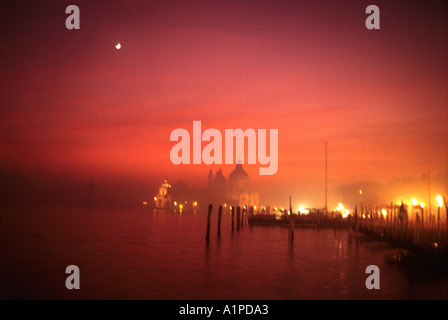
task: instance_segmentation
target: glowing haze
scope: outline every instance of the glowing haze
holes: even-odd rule
[[[174,165],[170,160],[170,133],[178,127],[191,131],[194,119],[202,122],[202,129],[215,128],[223,132],[227,128],[278,129],[278,172],[271,176],[259,176],[259,165],[243,165],[265,200],[286,203],[289,195],[306,206],[324,206],[325,142],[328,141],[328,180],[330,204],[339,202],[337,189],[365,181],[386,184],[390,181],[410,177],[418,179],[429,169],[436,182],[432,192],[445,194],[448,146],[447,118],[447,10],[445,1],[410,3],[406,1],[376,2],[381,14],[381,30],[367,30],[365,25],[367,1],[76,1],[80,11],[80,30],[65,29],[65,7],[70,4],[63,1],[35,2],[16,1],[2,6],[0,26],[3,32],[2,62],[0,124],[0,154],[3,194],[9,194],[4,185],[16,185],[20,193],[19,178],[52,177],[56,181],[87,181],[92,177],[98,185],[115,185],[122,196],[148,197],[165,175],[174,183],[179,180],[194,188],[205,188],[208,171],[221,169],[226,177],[235,165]]]

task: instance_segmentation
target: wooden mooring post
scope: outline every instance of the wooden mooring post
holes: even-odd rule
[[[445,208],[447,220],[447,225],[446,223],[447,229],[447,233],[448,231],[448,207],[447,202],[445,197],[443,197],[443,200]]]
[[[218,232],[217,230],[218,238],[221,234],[221,225],[222,209],[222,205],[219,206],[218,215]]]
[[[233,205],[231,208],[231,228],[233,232],[234,230],[234,224],[235,216],[234,218],[235,214],[235,208]]]
[[[211,227],[210,223],[212,211],[213,207],[211,203],[209,206],[207,220],[207,226],[206,239],[207,243],[209,242],[210,234],[210,227]]]
[[[355,222],[355,229],[356,245],[358,249],[359,240],[358,242],[359,226],[359,222],[357,208],[355,208],[355,214],[354,218]]]
[[[240,227],[241,211],[241,209],[239,205],[237,208],[237,229],[241,228]]]
[[[295,229],[294,220],[293,213],[291,212],[290,216],[289,233],[290,237],[290,241],[293,242],[294,240],[294,227]]]
[[[292,210],[291,201],[291,196],[289,196],[290,214],[290,220],[289,229],[290,241],[293,242],[294,240],[294,230],[295,226],[294,225],[294,215]]]
[[[357,207],[355,207],[355,209],[353,217],[350,219],[348,227],[349,241],[350,245],[352,242],[352,238],[355,237],[356,239],[357,247],[358,245],[358,218]]]

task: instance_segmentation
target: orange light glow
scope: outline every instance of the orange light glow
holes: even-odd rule
[[[443,205],[443,200],[441,195],[437,195],[436,200],[439,207],[442,207]]]
[[[347,218],[349,216],[350,212],[347,208],[346,210],[343,205],[341,204],[343,203],[339,203],[338,205],[339,206],[335,208],[334,211],[341,213],[342,217],[343,218]]]
[[[309,210],[306,209],[302,206],[300,206],[298,210],[301,214],[309,214]]]

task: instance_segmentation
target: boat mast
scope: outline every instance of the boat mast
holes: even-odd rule
[[[328,211],[327,202],[327,142],[325,142],[325,216],[327,216],[327,209]]]

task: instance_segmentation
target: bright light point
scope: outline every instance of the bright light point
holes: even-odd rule
[[[385,209],[381,209],[383,210],[381,211],[383,216],[386,216],[387,215],[387,211]]]
[[[420,205],[423,209],[424,206],[424,203],[422,202],[421,201]]]
[[[360,195],[364,194],[363,193],[363,191],[361,190],[359,190]]]
[[[441,195],[437,195],[436,200],[438,204],[439,207],[442,207],[443,205],[443,200]]]
[[[154,200],[157,201],[157,197],[154,197]]]
[[[413,206],[417,205],[417,201],[414,197],[412,200],[412,205],[415,205]]]
[[[345,218],[349,216],[350,212],[348,209],[344,209],[346,210],[342,213],[342,217]]]
[[[300,213],[301,214],[309,214],[309,210],[306,209],[302,206],[300,206],[298,210]]]
[[[350,213],[351,212],[347,209],[345,209],[343,205],[341,204],[343,203],[338,203],[338,207],[335,208],[334,211],[339,212],[342,216],[344,218],[348,217]]]
[[[119,43],[117,43],[115,47],[117,50],[121,49],[121,44]]]

